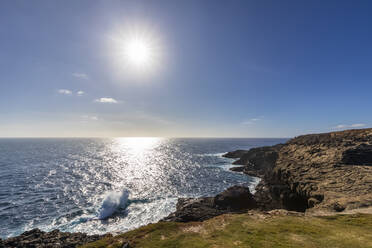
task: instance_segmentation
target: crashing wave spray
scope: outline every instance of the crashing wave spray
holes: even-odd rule
[[[99,210],[98,217],[98,219],[103,220],[108,218],[114,214],[119,208],[125,208],[127,204],[129,193],[126,189],[121,192],[109,192],[104,199]]]

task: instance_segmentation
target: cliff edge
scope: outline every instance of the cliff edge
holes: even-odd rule
[[[240,158],[236,163],[244,166],[233,169],[250,174],[251,171],[258,171],[262,176],[263,180],[257,187],[255,198],[261,208],[267,209],[283,208],[289,210],[319,213],[326,212],[340,212],[353,209],[371,207],[372,203],[372,129],[361,129],[319,134],[304,135],[292,139],[282,145],[252,149],[244,153],[240,152]]]
[[[258,176],[263,180],[256,186],[256,191],[251,200],[248,196],[249,190],[234,187],[228,189],[221,194],[235,195],[235,199],[231,198],[225,198],[223,208],[217,203],[214,197],[206,197],[194,199],[179,199],[176,211],[162,220],[179,222],[196,221],[202,221],[221,214],[242,212],[254,209],[266,211],[281,209],[318,215],[327,214],[365,208],[372,207],[372,129],[363,129],[317,134],[304,135],[291,139],[284,144],[254,148],[247,151],[241,150],[230,152],[224,155],[226,157],[239,159],[233,163],[242,166],[231,168],[231,170],[241,172],[253,176]],[[249,198],[251,204],[242,204]],[[242,202],[238,208],[236,202]]]

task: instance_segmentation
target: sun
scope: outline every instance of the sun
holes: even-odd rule
[[[133,37],[126,41],[125,40],[124,49],[124,54],[125,58],[129,64],[137,68],[143,68],[149,66],[151,66],[151,63],[153,59],[153,48],[151,47],[151,43],[143,38],[135,37]]]
[[[165,53],[166,49],[165,42],[161,34],[160,30],[152,26],[136,24],[128,24],[123,26],[120,25],[113,29],[108,36],[106,49],[111,55],[107,57],[110,61],[111,65],[113,65],[113,71],[115,76],[120,79],[120,82],[142,82],[154,80],[161,76],[167,66],[165,66],[166,58]],[[121,79],[127,79],[124,81]]]

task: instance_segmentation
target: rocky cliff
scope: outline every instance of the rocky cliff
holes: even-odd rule
[[[240,213],[244,212],[249,209],[253,209],[257,208],[257,204],[253,196],[250,192],[248,188],[241,186],[234,186],[213,197],[189,198],[182,198],[178,199],[177,207],[175,212],[171,214],[167,217],[162,220],[165,221],[173,221],[180,222],[199,221],[203,221],[222,214],[229,213]]]
[[[283,144],[277,144],[279,145],[254,148],[247,151],[241,150],[230,152],[222,156],[229,158],[237,158],[239,159],[232,164],[239,165],[245,165],[241,167],[234,167],[230,169],[234,171],[243,172],[249,175],[259,177],[263,177],[267,171],[272,169],[278,157],[278,152],[283,146]]]
[[[250,150],[245,153],[240,152],[240,158],[236,163],[245,165],[236,170],[249,171],[255,168],[259,171],[264,170],[263,181],[258,185],[255,197],[260,207],[264,209],[283,208],[290,210],[315,212],[330,211],[341,211],[372,206],[372,129],[364,129],[318,134],[300,136],[290,140],[283,145]]]
[[[284,144],[255,148],[248,151],[240,150],[230,152],[224,155],[226,157],[239,159],[233,164],[242,165],[231,170],[242,172],[252,176],[258,176],[262,178],[249,205],[244,204],[247,194],[240,195],[242,191],[232,187],[223,193],[231,193],[237,197],[233,200],[226,198],[222,209],[216,204],[215,197],[209,197],[194,199],[179,199],[176,212],[164,220],[181,221],[189,221],[204,220],[220,214],[235,212],[240,199],[241,205],[239,209],[240,212],[255,208],[263,210],[284,209],[301,212],[311,212],[319,214],[370,207],[372,206],[372,129],[362,129],[328,133],[299,136],[290,140]]]

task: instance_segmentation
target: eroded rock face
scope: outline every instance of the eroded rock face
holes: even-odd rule
[[[9,248],[44,248],[54,248],[52,247],[61,248],[73,248],[83,244],[95,241],[104,237],[105,236],[99,235],[88,235],[84,233],[75,233],[61,232],[58,230],[54,230],[50,232],[44,232],[36,228],[26,232],[16,237],[11,238],[4,240],[0,240],[0,247]]]
[[[244,166],[232,168],[232,170],[243,172],[249,175],[259,176],[263,179],[256,188],[256,192],[253,199],[247,189],[233,187],[215,197],[192,199],[180,199],[177,206],[177,211],[166,218],[166,220],[181,221],[197,221],[204,220],[223,213],[240,211],[257,208],[261,210],[284,209],[301,212],[340,212],[353,209],[372,206],[372,129],[363,129],[319,134],[315,134],[300,136],[290,140],[284,144],[268,147],[254,148],[248,151],[239,150],[225,155],[227,157],[240,157],[235,163]]]
[[[269,147],[255,148],[243,154],[235,163],[244,165],[231,170],[240,171],[250,175],[256,175],[264,178],[256,188],[255,198],[259,208],[266,210],[281,208],[297,211],[334,211],[338,212],[350,209],[372,206],[372,129],[363,129],[319,134],[303,135],[290,140],[286,144]]]
[[[278,157],[278,153],[280,149],[283,145],[279,144],[274,146],[268,146],[256,148],[253,148],[248,151],[243,152],[243,150],[238,150],[230,154],[240,155],[238,160],[232,164],[239,165],[244,165],[241,167],[234,167],[230,170],[237,171],[241,171],[248,175],[262,177],[267,170],[271,170],[275,164]],[[228,156],[229,153],[224,155],[224,156]]]
[[[295,138],[287,142],[280,150],[273,169],[265,174],[264,180],[268,189],[273,205],[291,210],[302,211],[334,211],[338,212],[356,208],[372,206],[372,167],[368,165],[372,162],[371,146],[372,142],[372,129],[365,129],[361,130],[349,130],[340,132],[306,135]]]
[[[229,188],[223,192],[213,197],[191,198],[181,198],[178,200],[176,212],[172,213],[167,217],[162,220],[165,221],[175,221],[180,222],[199,221],[203,221],[222,214],[227,213],[234,213],[243,212],[257,207],[257,205],[252,194],[250,193],[248,188],[241,186],[234,186]]]

